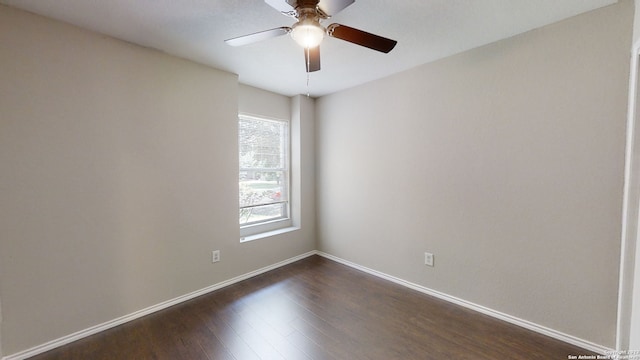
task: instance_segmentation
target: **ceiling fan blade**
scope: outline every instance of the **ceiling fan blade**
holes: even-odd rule
[[[314,48],[304,48],[305,58],[305,64],[307,73],[316,71],[320,70],[320,47],[318,46]]]
[[[327,34],[332,37],[340,39],[375,50],[385,53],[389,52],[394,48],[397,43],[397,41],[376,35],[360,30],[339,24],[332,24],[327,27]]]
[[[295,17],[297,13],[295,9],[297,5],[297,0],[265,0],[266,3],[278,11],[285,15]]]
[[[264,40],[271,38],[276,37],[287,34],[291,31],[291,27],[280,27],[273,29],[259,32],[251,34],[229,39],[225,40],[226,43],[232,46],[240,46],[249,44]]]
[[[332,16],[338,13],[355,2],[355,0],[320,0],[318,4],[318,8],[325,14],[329,16]]]

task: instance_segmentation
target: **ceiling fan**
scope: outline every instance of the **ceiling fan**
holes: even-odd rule
[[[232,46],[240,46],[291,33],[292,38],[305,49],[305,63],[307,73],[320,70],[320,55],[319,46],[325,35],[343,40],[385,53],[390,52],[396,45],[397,41],[386,38],[347,26],[335,23],[324,28],[320,23],[353,4],[356,0],[265,0],[266,3],[283,14],[297,19],[297,22],[290,27],[285,26],[225,40],[226,43]]]

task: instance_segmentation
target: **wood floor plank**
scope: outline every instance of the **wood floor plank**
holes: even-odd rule
[[[289,327],[284,336],[276,327],[271,325],[275,321],[270,317],[265,317],[263,312],[256,312],[251,305],[235,314],[249,325],[255,331],[257,335],[263,338],[285,359],[290,359],[311,360],[304,351],[297,347],[295,343],[289,341],[287,337],[292,332],[292,328],[290,324],[291,320],[277,321],[281,328]]]
[[[34,357],[38,360],[110,359],[235,360],[273,359],[282,360],[439,359],[493,360],[498,359],[567,359],[569,355],[596,355],[591,352],[450,303],[437,299],[317,256],[313,256],[255,277]]]
[[[308,336],[302,333],[297,331],[293,331],[288,337],[290,341],[296,343],[299,348],[309,357],[316,360],[338,360],[341,358],[336,358],[330,353],[328,351],[326,347],[323,347],[320,339],[320,344],[318,343],[319,339],[317,338],[312,339]]]
[[[246,342],[225,320],[221,315],[217,314],[213,316],[207,317],[207,325],[214,335],[218,338],[233,357],[237,359],[246,359],[251,360],[260,358]]]

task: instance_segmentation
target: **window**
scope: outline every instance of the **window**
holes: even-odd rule
[[[287,121],[268,119],[244,115],[239,115],[239,222],[241,229],[241,235],[250,235],[283,227],[290,226],[289,215],[289,125]]]

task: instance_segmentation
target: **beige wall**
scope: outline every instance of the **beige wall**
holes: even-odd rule
[[[261,89],[246,85],[240,83],[239,88],[238,111],[242,113],[253,115],[265,116],[278,119],[290,119],[292,115],[292,106],[293,99],[285,96],[269,92]]]
[[[315,249],[313,214],[305,213],[307,228],[278,237],[240,244],[237,217],[237,114],[239,90],[236,76],[6,7],[0,6],[0,179],[0,290],[2,305],[2,350],[6,356],[44,343]],[[289,115],[295,99],[261,93],[252,95],[255,99],[276,97]],[[295,115],[305,121],[307,138],[312,127],[313,107],[306,103],[303,112]],[[222,262],[211,264],[211,250],[221,249]],[[300,174],[303,183],[312,184],[313,172]],[[300,195],[313,207],[313,192]],[[305,160],[314,164],[307,150]]]
[[[633,37],[634,41],[634,44],[638,44],[640,40],[640,1],[636,0],[634,0],[635,7],[634,26],[634,33]]]
[[[320,249],[335,256],[607,347],[615,347],[626,112],[633,11],[632,2],[624,2],[430,64],[359,87],[321,98],[317,102],[318,221]],[[435,253],[435,268],[423,266],[424,251]]]

